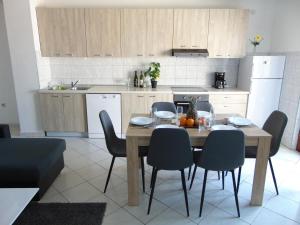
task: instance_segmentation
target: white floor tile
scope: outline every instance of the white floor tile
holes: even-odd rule
[[[262,209],[258,216],[257,216],[252,224],[253,225],[291,225],[297,225],[299,224],[287,218],[269,210],[264,208],[262,208]]]
[[[186,217],[181,215],[170,209],[169,209],[163,212],[148,223],[150,225],[165,225],[169,224],[176,225],[188,225],[197,224],[193,222]]]
[[[232,215],[227,213],[222,210],[215,208],[208,216],[203,218],[204,219],[200,221],[199,225],[239,225],[244,225],[249,224]]]
[[[123,209],[121,208],[111,214],[105,217],[104,216],[103,223],[101,224],[106,225],[140,225],[144,224],[142,223],[135,218],[135,217],[131,215],[126,211]]]
[[[84,202],[92,198],[92,197],[96,197],[96,196],[101,194],[100,191],[95,188],[91,185],[89,183],[85,182],[77,186],[62,192],[62,195],[70,202]]]
[[[73,171],[66,171],[68,172],[61,173],[56,179],[53,184],[54,188],[61,192],[65,190],[75,186],[84,182],[86,182],[80,176]]]
[[[108,172],[108,171],[99,165],[95,163],[81,169],[74,171],[77,173],[84,179],[86,180],[90,180],[91,179],[100,176],[106,176]]]
[[[299,203],[295,202],[296,201],[289,200],[285,198],[280,196],[277,196],[272,198],[266,203],[265,208],[269,209],[281,215],[297,222],[300,223],[300,207]]]
[[[127,205],[125,205],[124,209],[128,211],[128,212],[136,217],[145,224],[158,215],[168,208],[163,204],[154,199],[152,200],[152,204],[150,213],[148,216],[147,213],[149,200],[149,196],[145,194],[141,194],[143,195],[140,195],[140,205],[137,207],[130,207]]]
[[[98,194],[97,196],[90,199],[85,202],[105,202],[107,204],[106,207],[105,215],[108,215],[119,209],[120,209],[120,205],[119,207],[115,202],[108,198],[102,193]]]

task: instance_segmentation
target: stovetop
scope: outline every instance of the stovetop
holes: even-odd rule
[[[192,86],[190,87],[171,87],[172,91],[177,92],[207,92],[207,90],[205,88]]]

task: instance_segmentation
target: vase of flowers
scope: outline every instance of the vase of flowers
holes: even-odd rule
[[[253,53],[256,53],[256,48],[259,44],[260,46],[260,43],[264,40],[262,36],[258,34],[252,39],[250,39],[250,41],[253,46]]]
[[[150,66],[147,72],[149,75],[151,79],[151,84],[152,88],[156,88],[157,87],[157,83],[160,76],[160,64],[159,62],[155,63],[157,62],[154,62],[150,63]]]

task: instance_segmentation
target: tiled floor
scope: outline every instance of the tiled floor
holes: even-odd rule
[[[170,224],[175,225],[197,224],[210,225],[227,224],[284,225],[300,224],[300,154],[282,147],[277,155],[273,158],[273,162],[279,186],[280,195],[276,197],[270,171],[268,171],[264,203],[263,207],[253,207],[249,205],[254,167],[254,160],[246,160],[242,173],[242,182],[240,187],[239,198],[241,210],[241,218],[236,218],[236,212],[230,176],[226,177],[225,191],[221,191],[221,184],[215,172],[210,171],[202,218],[198,217],[203,175],[203,170],[199,169],[192,190],[188,193],[191,217],[187,218],[185,208],[184,200],[179,172],[159,172],[150,216],[146,213],[149,197],[149,184],[151,168],[146,167],[146,194],[140,193],[141,203],[139,207],[127,207],[126,159],[117,159],[113,171],[106,195],[103,191],[111,157],[107,151],[104,140],[100,139],[72,138],[66,138],[67,148],[64,154],[66,167],[55,181],[43,198],[40,202],[107,202],[107,209],[103,225],[137,225],[141,224],[162,225]]]

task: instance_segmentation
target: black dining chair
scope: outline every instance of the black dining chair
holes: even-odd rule
[[[277,183],[274,170],[273,167],[271,157],[272,157],[277,154],[279,150],[282,137],[286,126],[288,121],[288,117],[282,112],[277,110],[272,112],[265,122],[262,129],[272,135],[272,137],[270,149],[269,159],[268,159],[272,175],[273,180],[277,196],[279,193]],[[245,158],[256,158],[257,151],[257,147],[251,147],[246,147],[245,156]],[[239,171],[238,188],[239,190],[240,179],[241,173],[241,169]]]
[[[149,203],[148,208],[148,214],[150,213],[151,205],[153,197],[157,175],[158,171],[163,170],[170,170],[168,171],[179,170],[181,173],[181,177],[182,185],[184,192],[185,202],[186,206],[187,216],[189,216],[189,210],[184,169],[188,167],[193,164],[193,160],[190,143],[189,136],[186,130],[181,128],[161,128],[153,130],[152,136],[150,142],[148,155],[147,159],[147,163],[154,168],[153,173],[152,186],[151,190]]]
[[[116,136],[114,128],[111,120],[108,114],[105,110],[102,110],[99,114],[99,116],[104,132],[106,143],[107,148],[110,154],[113,156],[110,167],[105,186],[104,191],[105,194],[109,181],[114,163],[116,157],[126,157],[126,141],[125,139],[121,139]],[[147,156],[148,151],[147,149],[143,147],[139,147],[139,156],[141,160],[142,181],[143,185],[143,192],[145,192],[145,180],[144,161],[144,157]]]
[[[230,171],[232,175],[233,186],[236,206],[238,215],[240,218],[240,213],[237,192],[237,187],[234,170],[241,167],[244,163],[245,155],[245,150],[244,135],[242,131],[238,130],[219,130],[215,131],[212,131],[208,136],[206,140],[202,151],[193,151],[193,158],[195,165],[201,167],[205,169],[201,198],[200,207],[199,217],[201,217],[204,199],[208,171]],[[195,173],[192,174],[192,183],[195,177]]]
[[[156,111],[168,111],[172,112],[176,114],[177,112],[175,104],[172,102],[154,102],[152,105],[152,109],[155,108],[158,110]]]

